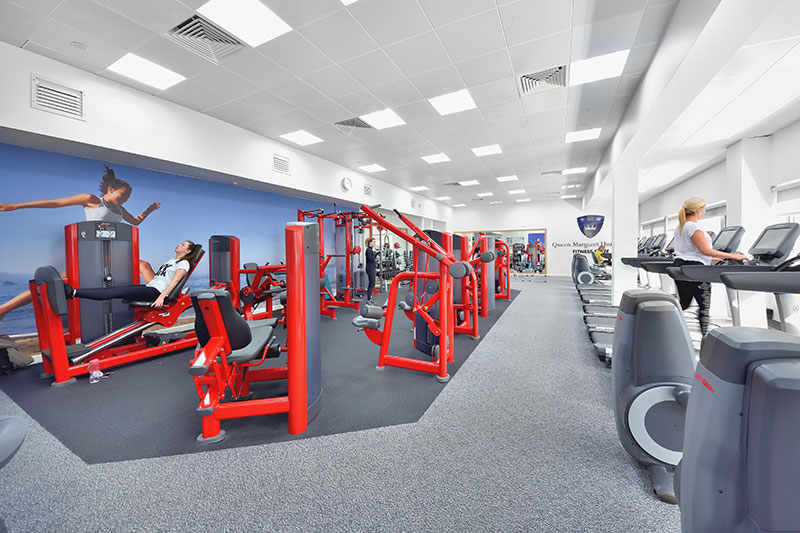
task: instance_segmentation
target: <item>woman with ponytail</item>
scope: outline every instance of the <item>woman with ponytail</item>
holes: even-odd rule
[[[698,221],[705,215],[706,205],[704,199],[693,197],[684,202],[678,213],[679,224],[675,231],[675,257],[674,266],[695,265],[710,265],[712,261],[725,259],[746,260],[748,256],[738,253],[727,253],[713,249],[711,237],[699,226]],[[681,308],[685,310],[690,306],[693,298],[699,306],[698,318],[700,325],[701,332],[704,336],[708,332],[711,283],[676,281]]]

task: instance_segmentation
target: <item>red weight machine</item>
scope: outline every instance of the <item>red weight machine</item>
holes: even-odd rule
[[[319,286],[317,224],[293,223],[286,226],[286,265],[238,269],[238,239],[230,236],[216,236],[218,246],[209,247],[222,253],[214,259],[217,288],[192,292],[191,298],[196,312],[196,328],[199,345],[190,364],[190,369],[200,401],[196,411],[202,418],[202,432],[196,439],[203,443],[214,443],[225,439],[225,431],[221,429],[221,420],[284,413],[288,413],[288,431],[292,434],[302,433],[321,407],[320,313],[315,301]],[[272,296],[276,289],[285,290],[285,300],[283,324],[287,331],[285,346],[279,350],[274,349],[276,338],[272,335],[279,318],[257,319],[261,315],[251,314],[253,320],[246,320],[237,312],[234,280],[239,280],[242,273],[248,276],[249,287],[257,294],[262,288]],[[289,392],[286,396],[254,399],[250,387],[253,383],[287,379]],[[282,351],[287,354],[286,366],[259,368],[268,357],[277,357]],[[269,280],[280,268],[286,273],[285,288]],[[227,279],[230,283],[220,283],[220,279]],[[226,255],[224,248],[234,252]],[[226,262],[231,269],[225,273]]]
[[[442,243],[437,243],[433,238],[415,225],[403,214],[395,210],[400,219],[414,232],[414,236],[409,235],[392,224],[374,210],[377,206],[370,207],[365,205],[361,210],[382,228],[392,232],[412,245],[415,253],[415,269],[411,272],[400,272],[391,282],[388,301],[385,309],[375,306],[362,306],[360,316],[353,319],[353,324],[364,330],[369,339],[380,346],[378,367],[391,366],[436,374],[440,382],[449,381],[450,377],[447,371],[447,363],[454,360],[454,336],[456,311],[453,300],[453,278],[460,279],[472,274],[472,266],[467,262],[458,260],[453,254],[452,234],[440,233]],[[415,321],[415,348],[431,355],[432,362],[405,356],[390,355],[388,351],[395,310],[398,306],[398,290],[400,283],[409,280],[412,290],[411,301],[405,300],[399,304],[409,318]],[[428,329],[436,343],[430,347],[421,345],[419,333],[421,324]],[[431,271],[421,271],[421,260],[421,256]],[[385,318],[384,329],[380,330],[380,318]]]
[[[495,298],[510,300],[510,262],[511,253],[508,244],[500,239],[496,239],[495,244],[496,259],[495,262],[495,277],[498,282],[499,289],[496,293]]]
[[[43,377],[53,377],[53,387],[73,382],[76,376],[88,374],[89,360],[98,359],[100,369],[112,368],[124,364],[194,347],[197,341],[193,329],[185,328],[146,333],[147,329],[159,325],[170,328],[191,304],[190,297],[181,291],[203,256],[204,251],[200,248],[188,259],[191,268],[167,297],[163,308],[157,309],[150,307],[150,302],[95,302],[99,307],[84,307],[79,299],[65,300],[64,282],[56,269],[51,266],[38,268],[29,283],[44,369]],[[65,227],[68,281],[76,287],[81,287],[81,274],[95,270],[98,277],[113,278],[107,269],[115,257],[124,257],[132,262],[127,270],[131,278],[109,280],[116,283],[138,283],[138,234],[135,228],[120,223],[82,222]],[[130,307],[133,321],[89,342],[81,342],[91,327],[96,329],[97,321],[108,330],[120,316],[118,306]],[[116,241],[116,237],[127,232],[132,239]],[[62,316],[67,316],[68,330],[63,329]],[[90,333],[89,338],[96,337],[97,333]]]
[[[362,250],[360,245],[353,242],[354,230],[362,226],[360,213],[355,211],[347,212],[338,212],[326,214],[321,208],[309,211],[298,210],[298,221],[314,220],[319,228],[319,277],[323,281],[320,293],[320,313],[331,318],[336,318],[336,308],[343,307],[354,309],[358,309],[361,304],[356,298],[358,289],[354,287],[355,279],[353,271],[352,256],[358,256]],[[336,242],[336,254],[325,254],[325,219],[333,220]],[[336,295],[332,294],[324,283],[325,277],[325,271],[333,258],[336,269]]]

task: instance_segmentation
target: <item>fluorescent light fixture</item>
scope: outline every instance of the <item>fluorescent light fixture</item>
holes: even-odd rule
[[[371,164],[367,165],[358,167],[359,169],[369,173],[385,171],[386,169],[380,165],[378,164]]]
[[[406,124],[404,120],[398,116],[395,112],[388,108],[381,111],[378,111],[360,116],[360,118],[378,130]]]
[[[504,176],[498,177],[496,178],[498,182],[502,182],[517,181],[519,176],[515,175],[510,175],[508,176]]]
[[[429,188],[428,187],[423,185],[424,186],[417,186],[408,188],[412,191],[417,192],[429,190]]]
[[[562,175],[581,174],[586,172],[587,171],[587,167],[577,167],[573,168],[570,168],[562,170]]]
[[[565,143],[571,143],[595,139],[599,137],[602,128],[594,128],[591,129],[569,132],[566,133],[565,138]]]
[[[462,204],[453,204],[452,207],[465,207],[466,204],[460,203]]]
[[[452,92],[429,99],[429,101],[439,114],[443,116],[475,108],[477,107],[468,90],[463,89],[458,91]]]
[[[516,202],[518,203],[529,202],[532,200],[529,198],[524,198],[522,199],[517,199]]]
[[[561,199],[575,199],[579,197],[576,195],[563,195],[562,194]]]
[[[301,146],[305,146],[318,143],[324,140],[313,135],[303,130],[298,130],[293,132],[282,135],[280,137]]]
[[[629,49],[577,61],[571,63],[569,71],[569,86],[572,87],[596,81],[620,76],[624,69],[630,50]]]
[[[501,204],[502,204],[502,201],[492,201],[491,200],[490,205]]]
[[[562,188],[566,189],[579,188],[582,186],[579,184],[572,184],[570,185],[563,185]]]
[[[488,145],[471,149],[476,156],[480,157],[502,153],[500,146],[496,144],[492,145]]]
[[[448,196],[442,196],[440,197],[435,197],[434,200],[438,201],[442,201],[449,200],[452,198]]]
[[[341,0],[342,4],[346,6],[347,6],[354,3],[359,0]]]
[[[464,181],[458,181],[459,185],[466,187],[471,186],[479,185],[479,184],[478,180],[468,180]]]
[[[443,162],[452,161],[447,155],[443,153],[438,153],[440,154],[436,154],[420,157],[429,164],[433,164]]]
[[[478,193],[477,196],[480,197],[489,197],[494,196],[494,194],[490,192],[487,192],[483,193]]]
[[[141,57],[131,53],[128,53],[106,68],[123,76],[161,90],[166,89],[186,79],[184,76]]]
[[[216,24],[229,31],[252,47],[256,47],[292,30],[292,28],[259,0],[211,0],[196,10],[201,14]]]
[[[511,190],[507,192],[512,195],[523,194],[526,192],[524,189],[520,189],[516,190]]]

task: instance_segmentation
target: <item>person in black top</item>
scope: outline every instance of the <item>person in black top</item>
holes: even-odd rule
[[[373,304],[372,296],[376,283],[376,257],[378,256],[378,252],[374,248],[377,244],[377,240],[372,237],[368,237],[365,242],[366,272],[369,280],[366,298],[366,303]]]

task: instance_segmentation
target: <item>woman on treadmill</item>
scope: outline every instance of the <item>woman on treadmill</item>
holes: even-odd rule
[[[149,264],[144,261],[140,273],[146,284],[142,285],[81,289],[76,289],[65,283],[65,295],[67,299],[80,298],[95,300],[105,300],[117,298],[132,300],[152,301],[151,306],[157,308],[163,307],[165,299],[190,269],[189,259],[193,256],[200,246],[190,241],[183,241],[175,247],[175,258],[167,261],[155,272]]]
[[[704,200],[693,196],[684,202],[678,213],[679,224],[675,231],[674,245],[675,249],[675,255],[674,266],[695,265],[710,265],[712,261],[725,259],[746,260],[748,256],[738,253],[727,253],[712,249],[712,238],[699,226],[698,221],[704,216],[706,209],[706,204]],[[684,311],[690,306],[693,298],[697,303],[699,308],[698,318],[702,335],[708,333],[711,283],[690,282],[675,280],[681,307]]]

